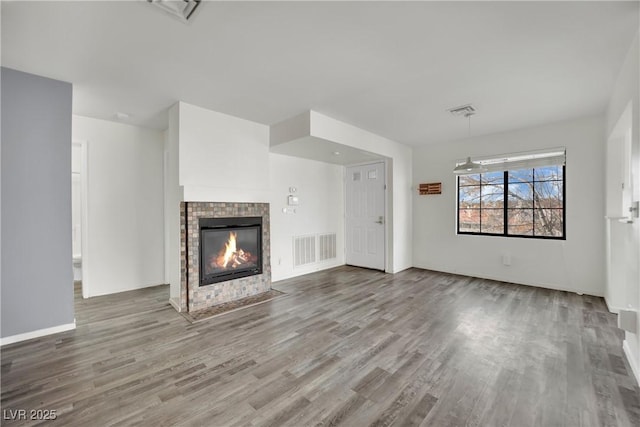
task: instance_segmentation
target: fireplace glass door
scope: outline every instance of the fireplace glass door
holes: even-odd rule
[[[210,218],[201,220],[200,229],[200,254],[201,258],[200,279],[200,286],[262,273],[262,233],[261,218],[244,218]]]

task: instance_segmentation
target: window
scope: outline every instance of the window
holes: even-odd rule
[[[481,174],[462,175],[458,177],[458,234],[475,234],[514,237],[565,239],[565,169],[563,152],[561,157],[550,155],[543,157],[535,157],[528,159],[521,155],[515,160],[510,158],[494,159],[479,161],[488,171]]]

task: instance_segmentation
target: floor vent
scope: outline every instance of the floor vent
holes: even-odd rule
[[[298,267],[316,262],[316,235],[311,235],[309,236],[296,236],[293,238],[294,254],[294,267]]]
[[[322,261],[336,258],[336,233],[330,233],[328,234],[322,234],[318,236],[319,242],[319,261]]]

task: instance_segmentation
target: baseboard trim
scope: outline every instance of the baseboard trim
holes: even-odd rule
[[[586,295],[605,298],[603,294],[593,292],[584,290],[553,285],[554,284],[537,283],[518,281],[512,278],[502,278],[489,275],[481,275],[454,270],[437,269],[428,267],[415,266],[412,268],[415,268],[432,271],[474,278],[490,280],[527,286],[559,291],[570,292],[580,295]]]
[[[41,337],[44,336],[72,330],[76,328],[76,323],[74,318],[73,323],[65,324],[53,327],[38,330],[6,337],[0,339],[0,346],[4,346],[10,344],[23,341]]]
[[[180,313],[182,311],[177,297],[173,297],[175,298],[169,298],[169,302],[172,307],[178,312]]]
[[[396,274],[401,272],[404,271],[408,270],[416,267],[410,266],[406,267],[402,267],[395,270],[389,273],[393,274]],[[386,269],[385,272],[387,272]]]
[[[623,349],[624,353],[633,372],[635,378],[638,384],[640,385],[640,371],[632,354],[630,348],[626,339],[623,342]]]
[[[347,265],[343,262],[328,262],[324,265],[324,261],[321,263],[317,263],[307,266],[307,265],[299,267],[281,276],[273,276],[273,268],[272,271],[272,283],[278,282],[284,280],[302,276],[309,274],[331,269]]]
[[[156,283],[154,284],[147,284],[135,287],[119,289],[111,290],[107,292],[101,292],[94,294],[92,293],[83,298],[91,298],[104,296],[127,292],[140,290],[152,287],[161,286],[168,286],[168,283]]]
[[[615,314],[619,314],[619,313],[621,309],[620,307],[617,307],[610,305],[608,300],[606,296],[603,297],[603,298],[607,307],[608,311]]]

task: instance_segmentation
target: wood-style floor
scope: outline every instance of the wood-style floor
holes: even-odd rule
[[[621,349],[621,333],[601,298],[413,269],[392,276],[347,266],[277,283],[273,287],[288,294],[282,298],[191,325],[168,304],[168,288],[163,286],[86,300],[77,299],[77,330],[2,347],[2,408],[6,419],[8,410],[56,410],[57,420],[50,425],[79,426],[123,425],[284,426],[362,426],[411,425],[434,426],[640,426],[640,392]],[[3,420],[6,425],[32,424],[36,422]]]

